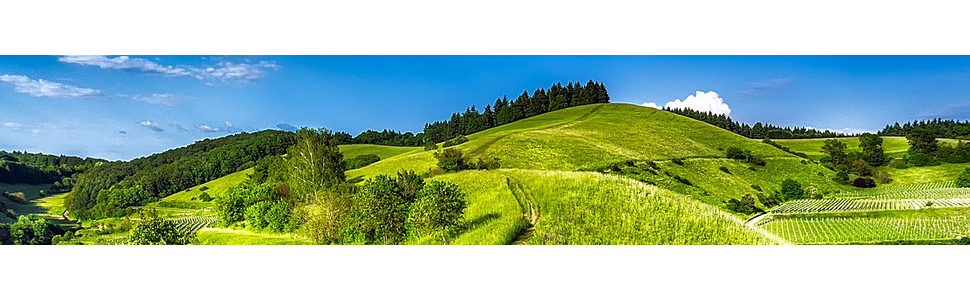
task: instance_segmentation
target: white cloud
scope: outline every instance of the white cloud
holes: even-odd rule
[[[58,61],[75,64],[97,66],[103,69],[116,69],[158,74],[174,77],[190,77],[202,80],[229,82],[245,82],[263,77],[266,73],[265,69],[278,69],[279,65],[273,62],[263,61],[252,63],[234,63],[226,61],[219,62],[214,66],[180,66],[164,65],[145,59],[125,56],[109,57],[101,55],[87,55],[83,56],[61,56]]]
[[[161,128],[160,128],[157,123],[149,120],[144,120],[138,123],[138,125],[145,127],[156,132],[161,132],[165,130]]]
[[[54,97],[71,98],[91,96],[99,94],[101,91],[94,89],[77,87],[75,86],[53,82],[42,79],[32,80],[28,76],[4,74],[0,76],[0,81],[13,84],[16,92],[27,94],[36,97]]]
[[[4,122],[2,125],[7,128],[14,130],[18,130],[23,127],[23,124],[17,123],[18,122],[13,122],[7,121],[9,122]]]
[[[731,110],[728,105],[715,91],[711,91],[707,92],[697,91],[694,95],[690,95],[683,100],[679,99],[667,102],[663,107],[668,109],[685,108],[689,108],[697,111],[710,112],[715,114],[730,115]],[[643,106],[660,109],[659,105],[653,102],[642,103]]]
[[[202,124],[197,127],[200,131],[207,132],[218,132],[222,131],[222,129],[218,127],[213,127],[206,125]]]
[[[174,104],[175,100],[175,95],[168,93],[161,94],[141,95],[134,95],[130,97],[137,101],[153,104],[166,105],[170,105]]]

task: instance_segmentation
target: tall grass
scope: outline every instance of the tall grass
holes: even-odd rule
[[[675,193],[623,177],[584,172],[517,170],[499,171],[514,178],[538,201],[541,216],[536,225],[534,235],[527,242],[531,244],[775,244],[783,241],[763,231],[746,226],[743,220],[710,206]]]

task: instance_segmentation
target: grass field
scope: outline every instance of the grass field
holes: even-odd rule
[[[511,243],[522,230],[528,225],[523,216],[523,211],[507,184],[508,176],[501,172],[495,171],[464,171],[435,177],[431,180],[438,180],[458,184],[466,195],[467,206],[465,213],[467,228],[462,230],[458,236],[451,240],[451,244],[486,245],[499,245]],[[439,236],[424,238],[415,243],[422,243],[441,244]]]
[[[782,145],[790,148],[790,150],[807,154],[812,160],[818,160],[826,156],[821,150],[825,140],[834,139],[839,140],[845,143],[847,147],[847,152],[856,151],[862,151],[859,146],[860,142],[858,137],[842,137],[840,138],[797,139],[775,139],[774,141]],[[888,156],[895,158],[900,158],[904,156],[909,148],[908,140],[904,137],[896,137],[882,136],[884,153]],[[951,139],[937,139],[940,141],[956,144],[959,140]]]
[[[14,184],[0,183],[0,191],[4,191],[13,193],[18,192],[24,192],[27,200],[31,200],[41,198],[40,193],[41,190],[48,191],[53,184],[41,184],[37,185],[23,184]]]
[[[765,232],[745,226],[743,220],[711,206],[697,202],[687,197],[624,177],[585,172],[543,171],[524,170],[503,170],[502,172],[519,181],[523,187],[538,203],[540,214],[533,236],[526,242],[530,244],[773,244],[781,242]]]
[[[174,217],[196,216],[206,214],[214,205],[212,201],[208,202],[202,202],[198,197],[204,192],[215,198],[219,197],[229,189],[241,183],[247,179],[249,174],[253,174],[253,168],[241,171],[195,186],[191,188],[160,199],[158,202],[150,203],[143,207],[156,210],[159,214]],[[208,189],[203,191],[203,187],[207,187]]]
[[[265,233],[256,233],[242,230],[213,228],[204,228],[197,231],[197,244],[202,245],[303,245],[312,244],[309,240],[293,235],[285,235]]]
[[[422,151],[424,147],[403,147],[366,144],[355,144],[353,145],[340,145],[339,148],[345,159],[356,157],[361,155],[374,154],[382,159],[386,159],[395,156],[411,152]]]

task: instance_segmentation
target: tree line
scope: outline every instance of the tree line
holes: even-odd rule
[[[16,151],[10,152],[0,150],[0,182],[11,184],[23,183],[28,184],[55,184],[55,188],[59,191],[68,191],[76,179],[76,175],[107,161],[102,159],[92,158],[83,158],[72,156],[42,154]]]
[[[770,124],[764,124],[760,122],[756,122],[753,126],[735,121],[731,118],[725,115],[699,111],[688,108],[664,108],[664,110],[707,123],[748,138],[757,139],[767,138],[772,139],[822,138],[840,137],[853,136],[842,133],[834,132],[828,130],[822,131],[813,128],[797,127],[781,127]]]
[[[941,118],[930,120],[922,120],[907,122],[901,125],[897,122],[892,125],[888,125],[877,133],[880,135],[887,136],[905,136],[909,135],[916,129],[922,129],[927,131],[937,138],[966,138],[970,137],[970,121],[960,121],[949,119],[945,120]]]
[[[254,166],[256,161],[266,156],[283,154],[296,140],[293,132],[266,130],[254,133],[241,133],[215,139],[206,139],[187,146],[124,162],[106,162],[82,174],[78,179],[72,192],[66,199],[65,204],[73,216],[80,218],[99,218],[128,215],[129,207],[143,205],[199,184]]]
[[[559,81],[549,87],[536,89],[531,95],[525,90],[517,98],[510,100],[505,96],[496,99],[494,104],[487,104],[481,112],[473,105],[460,112],[453,113],[449,119],[425,124],[423,133],[400,132],[386,129],[382,131],[368,130],[354,136],[344,132],[332,133],[339,144],[374,144],[396,146],[422,146],[431,143],[439,143],[452,139],[548,112],[575,106],[599,103],[609,103],[609,95],[604,84],[590,80],[585,85],[579,82],[569,82],[564,87]]]

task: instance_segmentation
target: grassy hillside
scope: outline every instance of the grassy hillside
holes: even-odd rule
[[[145,208],[149,208],[154,209],[161,214],[168,215],[194,215],[211,208],[214,204],[211,202],[203,202],[198,198],[202,193],[206,193],[215,198],[221,196],[229,189],[239,184],[248,178],[248,175],[253,173],[253,169],[250,168],[245,170],[233,173],[179,192],[161,199],[160,201],[146,205]]]
[[[394,156],[411,152],[423,150],[423,147],[405,147],[367,144],[354,144],[352,145],[340,145],[339,148],[345,159],[356,157],[361,155],[374,154],[382,159],[386,159]]]
[[[559,110],[479,132],[468,136],[470,141],[455,147],[473,155],[486,154],[499,158],[503,168],[558,170],[575,170],[595,168],[614,162],[633,159],[648,160],[663,160],[677,158],[723,157],[723,148],[738,146],[752,151],[764,157],[794,157],[789,154],[768,145],[742,137],[708,124],[664,111],[630,104],[594,104]],[[348,179],[360,176],[369,177],[379,174],[390,174],[403,169],[411,169],[422,173],[435,165],[432,151],[417,151],[385,159],[366,167],[348,172]]]
[[[807,154],[812,160],[818,160],[825,157],[821,150],[826,138],[821,138],[817,139],[777,139],[773,141],[790,148],[790,150]],[[900,158],[904,156],[909,147],[908,143],[905,137],[882,137],[884,151],[889,157]],[[847,147],[847,151],[861,151],[859,137],[844,137],[842,138],[833,138],[841,141],[845,143]],[[941,141],[956,144],[959,140],[949,139],[937,139]]]

